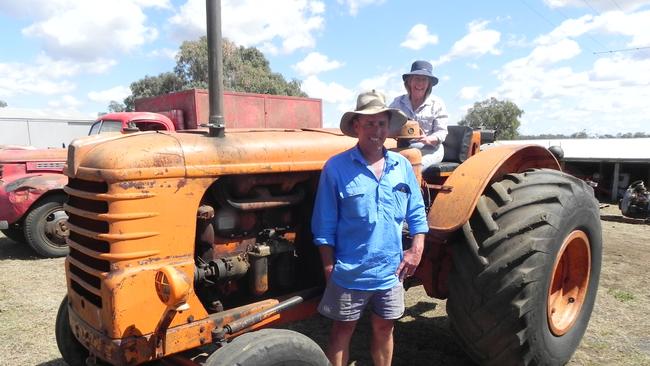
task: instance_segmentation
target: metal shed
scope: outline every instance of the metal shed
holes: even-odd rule
[[[642,180],[647,183],[650,181],[650,138],[611,138],[609,139],[555,139],[533,140],[506,140],[494,142],[497,144],[536,144],[546,147],[559,146],[563,149],[564,155],[562,162],[564,170],[583,179],[588,179],[599,183],[596,192],[599,198],[611,200],[616,203],[630,183],[637,180]]]

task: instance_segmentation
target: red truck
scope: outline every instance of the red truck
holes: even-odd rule
[[[0,150],[0,230],[10,239],[28,244],[42,257],[63,257],[69,252],[64,238],[68,235],[67,216],[63,210],[63,204],[68,197],[62,190],[69,180],[62,173],[68,150],[64,148],[48,149],[19,149],[8,147]],[[135,100],[136,112],[111,113],[102,116],[90,127],[89,136],[108,132],[169,131],[198,128],[208,123],[209,104],[207,91],[198,88],[154,97]],[[322,110],[320,99],[244,93],[226,92],[224,96],[224,114],[230,128],[322,128]]]
[[[0,150],[0,230],[9,238],[19,242],[27,242],[40,256],[53,257],[65,256],[69,252],[64,238],[68,235],[67,216],[63,210],[63,204],[67,198],[63,190],[69,179],[62,173],[68,150],[64,148],[42,149],[27,149],[19,147],[6,147]],[[175,126],[171,119],[161,114],[146,112],[122,112],[106,114],[98,118],[90,128],[89,135],[96,135],[109,132],[150,131],[173,131]]]

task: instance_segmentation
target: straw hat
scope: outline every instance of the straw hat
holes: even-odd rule
[[[381,93],[374,90],[362,93],[358,96],[355,110],[344,113],[341,119],[340,128],[345,135],[353,137],[358,137],[352,125],[353,118],[358,115],[372,115],[387,112],[390,114],[389,127],[389,135],[394,135],[399,133],[401,127],[406,122],[407,118],[400,110],[387,107],[385,101],[385,96]]]

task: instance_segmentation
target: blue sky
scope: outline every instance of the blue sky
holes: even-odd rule
[[[367,0],[222,0],[223,35],[241,45],[258,47],[265,53],[274,71],[303,81],[302,88],[309,96],[323,99],[325,126],[337,126],[341,113],[352,108],[360,90],[381,89],[390,99],[404,92],[401,77],[415,59],[430,60],[441,83],[432,91],[446,102],[451,124],[457,124],[474,102],[493,97],[514,101],[524,112],[520,134],[569,133],[584,131],[592,135],[650,131],[650,0],[521,0],[499,1]],[[205,33],[205,0],[0,0],[0,98],[10,105],[0,109],[0,116],[49,115],[92,119],[105,110],[110,100],[122,100],[129,92],[130,83],[143,77],[173,70],[175,53],[183,40],[194,40]]]

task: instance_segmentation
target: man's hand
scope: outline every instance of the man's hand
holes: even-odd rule
[[[401,282],[407,277],[413,276],[421,260],[422,255],[424,247],[424,234],[417,234],[413,237],[411,249],[404,251],[404,257],[402,261],[398,267],[396,274]]]

